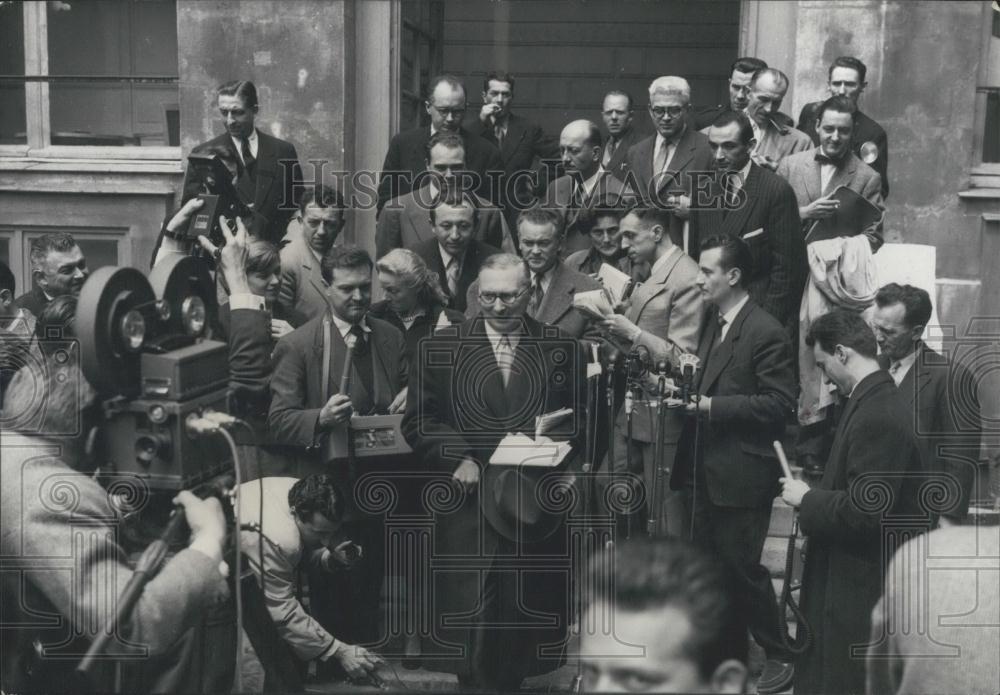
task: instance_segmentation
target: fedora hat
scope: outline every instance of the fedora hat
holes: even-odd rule
[[[519,542],[537,542],[546,539],[559,529],[575,498],[575,476],[555,469],[530,466],[486,465],[480,493],[483,514],[496,531],[508,539]]]

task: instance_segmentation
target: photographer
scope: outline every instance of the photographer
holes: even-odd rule
[[[241,533],[242,548],[265,593],[267,608],[280,636],[302,663],[313,659],[337,661],[351,679],[363,678],[377,667],[382,659],[360,646],[351,645],[337,639],[306,611],[296,594],[297,572],[312,560],[329,572],[351,568],[360,555],[350,556],[351,549],[359,548],[348,540],[335,545],[342,524],[345,500],[330,475],[318,474],[304,478],[272,477],[240,485],[241,516],[245,528]],[[265,679],[264,692],[274,691]]]
[[[5,692],[108,691],[114,686],[114,660],[101,661],[87,686],[70,677],[73,668],[115,611],[115,600],[134,573],[118,540],[123,532],[115,499],[92,476],[99,453],[100,402],[79,368],[74,349],[66,362],[64,351],[55,351],[36,381],[27,371],[11,383],[6,399],[7,413],[35,412],[36,429],[6,427],[1,439],[0,534],[3,558],[18,568],[1,573],[4,611],[1,687]],[[126,623],[118,625],[114,654],[131,654],[127,670],[141,680],[145,692],[188,691],[201,687],[198,663],[157,662],[157,657],[183,648],[182,644],[201,634],[191,630],[228,596],[221,565],[225,526],[221,506],[215,498],[202,500],[184,490],[172,500],[183,508],[191,533],[187,548],[175,554],[146,586]],[[213,640],[197,646],[203,667],[226,662]],[[136,481],[117,480],[118,489],[144,490]],[[62,619],[39,621],[38,615],[58,616]],[[222,679],[209,686],[219,689]]]

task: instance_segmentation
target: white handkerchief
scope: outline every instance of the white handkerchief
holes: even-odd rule
[[[742,237],[744,240],[758,236],[764,234],[764,228],[762,227],[745,234]]]

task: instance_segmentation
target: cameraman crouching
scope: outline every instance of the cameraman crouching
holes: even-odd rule
[[[15,378],[6,392],[0,455],[0,545],[4,570],[0,575],[4,613],[0,639],[3,643],[0,685],[5,692],[107,692],[116,688],[113,656],[130,655],[127,671],[140,679],[144,692],[193,691],[192,680],[200,675],[196,664],[169,663],[156,657],[178,650],[178,640],[197,639],[197,631],[186,632],[227,599],[228,592],[222,571],[222,549],[226,532],[221,505],[215,498],[203,500],[184,490],[173,500],[184,508],[191,535],[187,548],[172,556],[145,588],[126,623],[118,625],[105,662],[98,663],[87,685],[72,677],[74,669],[90,643],[115,613],[117,598],[133,573],[118,539],[122,529],[114,497],[92,477],[99,450],[101,414],[95,391],[83,375],[75,355],[56,350],[46,361],[43,373]],[[204,663],[213,659],[210,643],[196,647]],[[116,481],[119,490],[143,488],[124,479]],[[33,413],[27,421],[15,422],[15,415]],[[230,684],[217,681],[209,687],[228,689]],[[130,680],[116,685],[130,690]]]

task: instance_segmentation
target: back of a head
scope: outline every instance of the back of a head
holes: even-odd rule
[[[589,587],[607,587],[609,595],[588,597],[589,605],[602,602],[616,610],[647,614],[652,621],[658,619],[658,611],[668,607],[681,611],[689,620],[691,631],[684,650],[697,666],[703,679],[710,679],[718,666],[727,660],[734,659],[746,665],[748,658],[748,625],[746,612],[734,579],[720,562],[700,549],[681,540],[669,538],[653,539],[639,538],[615,546],[613,558],[607,554],[597,556],[591,564]]]

